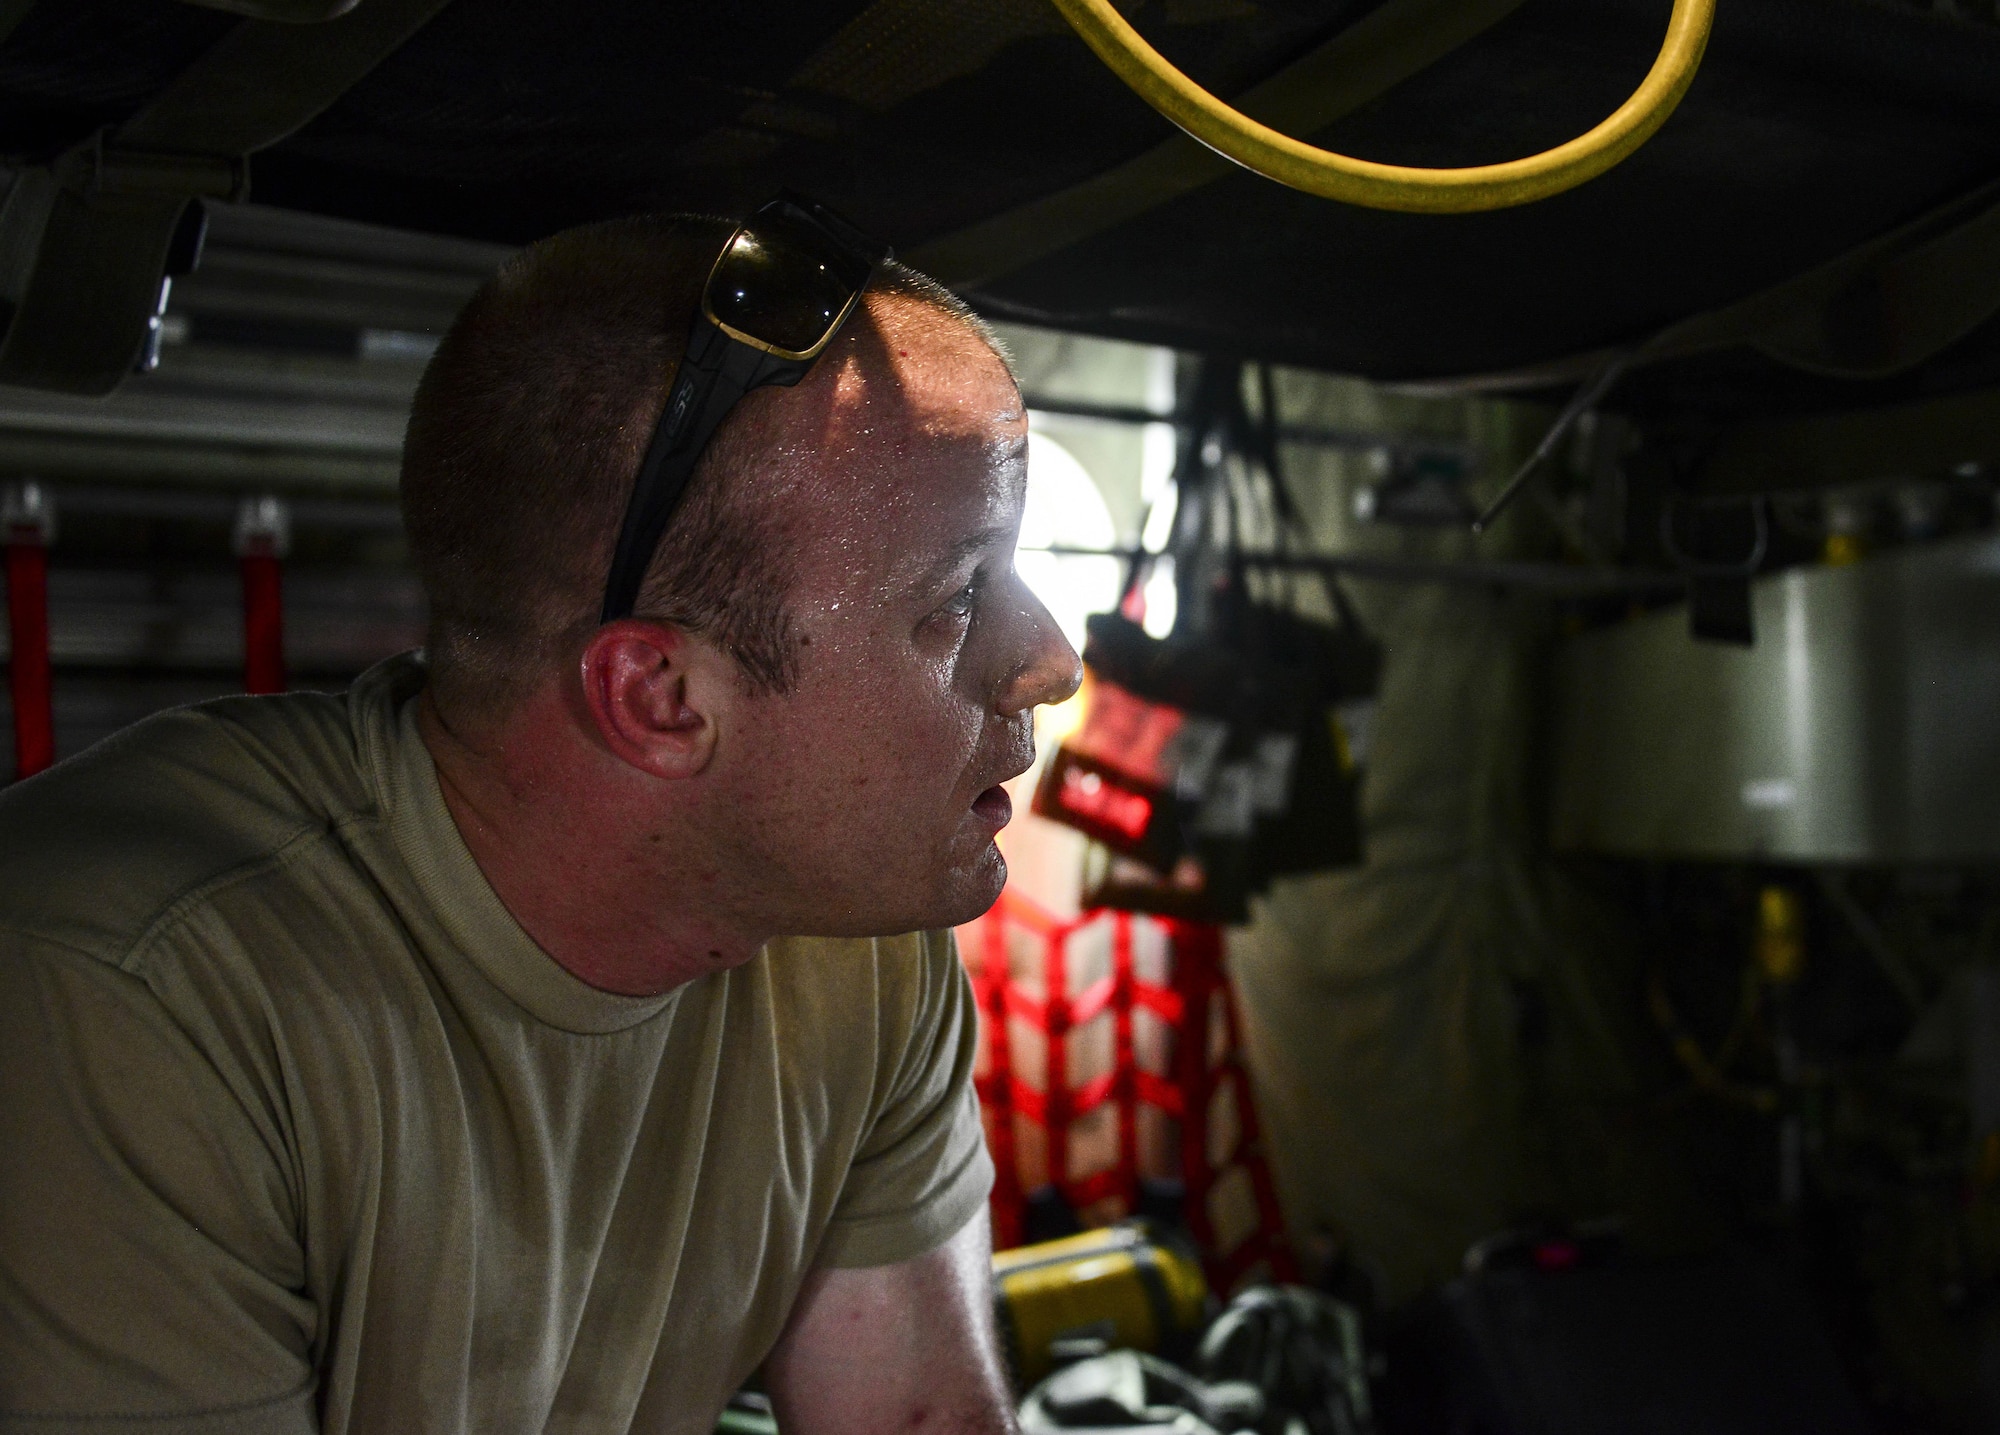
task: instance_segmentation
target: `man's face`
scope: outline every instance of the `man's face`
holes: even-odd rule
[[[1079,679],[1076,653],[1012,568],[1026,482],[1027,420],[1011,375],[978,336],[903,298],[871,299],[871,324],[858,324],[796,392],[771,396],[781,444],[810,446],[779,457],[798,552],[791,608],[801,644],[799,681],[791,693],[745,700],[719,734],[714,774],[732,832],[731,866],[772,930],[815,935],[878,935],[969,921],[996,898],[1007,872],[993,839],[1010,815],[1002,784],[1033,760],[1032,707],[1068,697]]]

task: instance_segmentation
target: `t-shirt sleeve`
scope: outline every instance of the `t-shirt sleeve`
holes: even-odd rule
[[[64,949],[0,933],[0,1433],[171,1432],[178,1435],[307,1435],[315,1429],[310,1354],[314,1305],[301,1294],[303,1267],[282,1143],[253,1113],[200,1042],[181,1027],[142,980],[107,963]]]
[[[977,1046],[976,1005],[950,932],[929,932],[919,939],[911,997],[883,1015],[881,1045],[885,1094],[851,1166],[817,1259],[824,1266],[859,1267],[893,1264],[929,1252],[965,1227],[986,1200],[994,1180],[972,1078]]]

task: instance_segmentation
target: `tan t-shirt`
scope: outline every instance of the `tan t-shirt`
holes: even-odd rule
[[[976,1214],[991,1180],[969,1078],[975,1017],[948,935],[775,941],[747,965],[648,1000],[609,995],[575,980],[530,941],[486,884],[445,809],[409,703],[423,672],[407,657],[374,669],[347,695],[228,700],[155,718],[0,798],[0,1431],[347,1432],[707,1431],[722,1403],[769,1351],[809,1267],[888,1264],[932,1249]]]

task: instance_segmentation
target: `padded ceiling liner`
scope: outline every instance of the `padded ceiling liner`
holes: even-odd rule
[[[1617,170],[1570,193],[1526,208],[1474,216],[1409,216],[1343,208],[1236,171],[1044,257],[981,280],[969,297],[998,316],[1395,379],[1437,379],[1515,368],[1623,342],[1784,279],[2000,174],[2000,31],[1880,0],[1720,0],[1716,31],[1696,86],[1660,134]],[[480,239],[522,242],[570,224],[651,207],[741,212],[783,184],[810,192],[908,252],[1145,153],[1175,132],[1112,78],[1040,0],[771,0],[755,5],[618,0],[458,0],[319,119],[254,162],[254,196],[266,203]],[[1372,159],[1451,166],[1515,157],[1573,137],[1616,107],[1646,70],[1663,33],[1670,0],[1527,0],[1513,15],[1312,139]],[[46,154],[130,113],[235,20],[162,0],[45,0],[0,48],[0,133],[18,158]],[[1263,80],[1367,14],[1373,0],[1147,0],[1129,13],[1171,58],[1225,96]],[[1801,382],[1739,358],[1726,370],[1696,361],[1633,384],[1651,402],[1794,407],[1867,400],[1870,386]],[[2000,379],[2000,344],[1978,334],[1898,392]]]

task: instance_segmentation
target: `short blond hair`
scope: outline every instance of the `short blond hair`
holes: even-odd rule
[[[706,275],[734,226],[728,221],[694,216],[641,216],[568,230],[516,254],[466,305],[427,367],[413,403],[402,460],[402,503],[412,555],[430,600],[429,663],[439,699],[493,707],[528,691],[595,626],[615,538],[641,458],[676,372]],[[744,475],[755,464],[763,437],[755,426],[726,423],[706,452],[642,585],[638,611],[696,632],[733,654],[753,691],[785,691],[796,681],[798,648],[787,604],[792,577],[785,515],[748,499]],[[874,286],[909,296],[993,337],[956,296],[914,270],[888,265]]]

